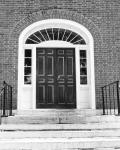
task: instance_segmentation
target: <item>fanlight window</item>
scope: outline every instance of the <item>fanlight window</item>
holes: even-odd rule
[[[75,44],[80,44],[85,45],[86,43],[85,41],[81,36],[74,32],[66,29],[56,28],[50,28],[46,29],[40,30],[34,33],[28,37],[25,43],[28,44],[38,44],[44,41],[55,40],[64,41],[69,42]]]

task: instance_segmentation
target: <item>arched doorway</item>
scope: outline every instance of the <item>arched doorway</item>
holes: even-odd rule
[[[50,19],[37,22],[31,25],[24,30],[21,34],[19,40],[18,73],[18,109],[25,109],[48,108],[95,108],[95,101],[94,78],[94,62],[93,39],[91,35],[87,29],[81,25],[75,22],[67,20],[57,19]]]

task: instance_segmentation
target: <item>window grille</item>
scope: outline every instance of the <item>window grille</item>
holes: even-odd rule
[[[86,50],[80,50],[80,84],[87,84],[87,63]]]
[[[25,54],[24,61],[24,84],[31,84],[31,77],[32,63],[32,53],[31,49],[25,49],[25,53],[23,54]]]
[[[72,31],[66,29],[58,28],[50,28],[46,29],[40,30],[34,33],[28,37],[25,43],[26,44],[38,44],[44,41],[54,40],[65,41],[70,43],[77,44],[85,45],[86,43],[84,39],[78,34]]]

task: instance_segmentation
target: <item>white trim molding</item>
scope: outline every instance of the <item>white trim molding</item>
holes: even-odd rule
[[[19,110],[32,109],[36,109],[36,47],[64,47],[68,48],[70,47],[75,48],[76,69],[76,93],[77,109],[96,109],[95,96],[95,82],[94,61],[94,41],[92,36],[90,32],[82,25],[76,22],[70,21],[71,20],[59,19],[46,19],[48,20],[39,21],[32,24],[22,31],[19,38],[19,42],[18,63],[18,98],[17,109]],[[38,44],[25,44],[26,39],[32,34],[38,31],[47,28],[64,28],[72,31],[78,34],[85,40],[86,44],[87,45],[83,45],[68,43],[69,42],[55,40],[49,41],[45,41]],[[32,51],[32,84],[25,85],[24,82],[24,50],[27,49],[31,49]],[[80,62],[79,51],[82,50],[86,50],[87,54],[87,73],[88,83],[85,85],[80,84]]]

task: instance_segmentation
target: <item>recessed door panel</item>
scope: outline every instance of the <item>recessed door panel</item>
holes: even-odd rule
[[[38,93],[39,101],[38,102],[43,104],[44,102],[45,104],[45,87],[46,86],[42,85],[38,87]]]
[[[58,89],[57,87],[58,91],[57,94],[58,92],[58,104],[60,105],[61,104],[65,104],[65,92],[64,94],[65,90],[65,86],[63,85],[58,85]]]
[[[47,87],[47,91],[48,95],[47,94],[48,99],[47,97],[48,100],[47,103],[50,104],[54,104],[54,86],[52,85],[48,85]]]
[[[67,75],[69,75],[73,76],[73,58],[71,57],[67,57]]]
[[[62,76],[63,75],[64,77],[64,57],[59,57],[57,58],[58,64],[57,63],[58,69],[58,74]]]
[[[37,108],[75,108],[76,106],[76,92],[75,69],[75,52],[74,48],[37,48],[36,51],[37,51],[36,60],[36,104]]]
[[[74,86],[72,85],[68,85],[67,88],[67,94],[68,100],[67,98],[68,102],[69,103],[73,103],[74,91]]]
[[[48,65],[47,74],[48,76],[52,76],[53,74],[54,69],[53,71],[54,68],[53,65],[54,65],[53,60],[53,56],[49,56],[47,57]]]
[[[40,75],[44,75],[45,73],[45,57],[43,56],[39,56],[38,59],[38,69],[39,67],[38,74]]]

